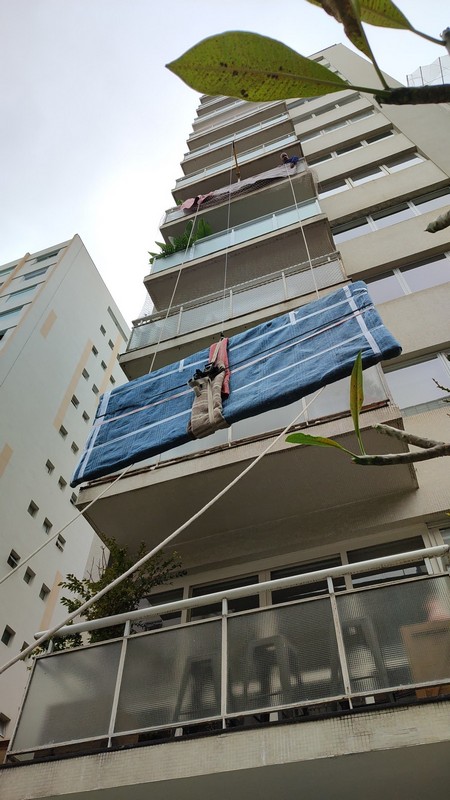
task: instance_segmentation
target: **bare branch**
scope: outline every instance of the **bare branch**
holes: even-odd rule
[[[429,460],[445,456],[450,456],[450,444],[443,443],[432,448],[422,451],[393,454],[366,456],[355,456],[353,459],[354,463],[365,466],[384,466],[405,464],[409,464],[422,461]]]
[[[412,445],[426,449],[438,446],[446,445],[446,443],[418,436],[392,427],[387,425],[377,424],[372,427],[377,431]]]

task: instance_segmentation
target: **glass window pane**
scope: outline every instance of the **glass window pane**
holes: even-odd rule
[[[380,178],[384,176],[384,174],[379,167],[375,167],[360,173],[351,177],[352,182],[354,186],[358,186],[373,180]]]
[[[381,211],[372,213],[371,216],[377,229],[387,227],[413,217],[415,212],[405,203]]]
[[[341,147],[338,149],[336,149],[336,154],[339,156],[353,151],[362,147],[362,143],[360,141],[358,142]]]
[[[409,154],[394,160],[389,161],[387,165],[389,172],[396,172],[409,167],[423,162],[423,158],[417,154]]]
[[[334,240],[336,244],[363,235],[363,234],[373,232],[370,224],[366,218],[362,218],[343,225],[337,226],[333,231]]]
[[[401,272],[412,292],[418,291],[450,281],[450,260],[444,255],[435,258],[407,268],[403,268]]]
[[[393,273],[389,273],[378,278],[370,279],[366,280],[369,290],[369,294],[375,305],[403,296],[404,292],[397,278]]]
[[[447,393],[438,388],[434,380],[444,386],[450,386],[450,374],[441,359],[437,357],[414,364],[401,367],[385,373],[388,384],[397,405],[402,409],[438,399],[448,397]]]
[[[414,199],[413,202],[420,212],[421,213],[426,213],[429,211],[440,208],[449,204],[450,202],[450,187],[445,188],[422,196]]]
[[[305,598],[328,594],[328,590],[327,579],[322,579],[324,580],[281,589],[277,589],[272,592],[272,603],[277,604]],[[341,560],[339,555],[335,555],[318,561],[304,563],[275,570],[271,572],[271,580],[276,580],[281,578],[313,572],[341,565]],[[336,591],[345,589],[345,578],[341,576],[333,580],[334,587]]]
[[[362,572],[352,576],[352,583],[355,588],[364,585],[380,583],[426,574],[426,569],[424,561],[406,564],[394,565],[373,571]],[[418,536],[348,551],[348,562],[352,564],[361,561],[365,561],[424,548],[422,537]]]
[[[330,183],[324,183],[319,189],[319,198],[324,198],[347,190],[349,187],[344,179],[343,180]]]
[[[253,575],[241,578],[233,578],[228,580],[200,586],[193,587],[192,592],[192,597],[197,597],[212,593],[240,587],[247,586],[258,583],[258,575]],[[259,594],[237,598],[231,598],[228,602],[228,606],[229,614],[252,609],[259,607]],[[220,602],[194,608],[190,611],[191,620],[205,619],[209,617],[216,617],[221,615],[222,603]]]
[[[132,628],[134,632],[141,632],[179,624],[181,623],[181,610],[156,616],[133,622]],[[183,589],[179,588],[161,592],[155,592],[142,599],[139,604],[139,608],[146,608],[172,602],[183,599]]]
[[[385,131],[371,136],[366,138],[367,145],[387,138],[391,138],[394,134],[392,130],[388,130],[390,131]]]

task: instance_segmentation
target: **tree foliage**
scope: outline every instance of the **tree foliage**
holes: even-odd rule
[[[163,242],[154,242],[160,249],[160,253],[149,252],[149,263],[153,264],[156,259],[164,258],[173,253],[186,250],[190,246],[196,241],[212,234],[212,227],[202,218],[198,218],[195,230],[193,230],[193,220],[187,222],[185,229],[181,236],[175,237],[170,237],[169,243]]]
[[[148,561],[129,577],[101,598],[82,614],[87,621],[132,611],[138,608],[141,600],[150,594],[151,590],[158,586],[169,584],[175,579],[184,575],[179,556],[176,552],[166,555],[161,552]],[[90,577],[81,580],[72,574],[67,575],[65,580],[60,583],[61,587],[71,592],[73,596],[62,596],[61,603],[71,612],[75,610],[128,569],[146,553],[145,543],[141,543],[137,553],[131,555],[127,547],[120,547],[113,538],[105,541],[110,553],[108,563],[101,564],[98,578]],[[123,624],[93,631],[89,635],[90,643],[101,641],[122,635]],[[63,649],[67,646],[78,646],[83,643],[80,634],[55,640],[55,649]]]

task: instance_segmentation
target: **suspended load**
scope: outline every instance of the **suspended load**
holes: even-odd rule
[[[117,470],[214,432],[218,428],[293,402],[350,374],[357,354],[361,350],[363,369],[400,354],[401,348],[384,325],[370,298],[366,285],[360,281],[344,287],[318,300],[234,336],[177,362],[118,387],[101,397],[93,427],[72,480],[71,486],[107,475]]]

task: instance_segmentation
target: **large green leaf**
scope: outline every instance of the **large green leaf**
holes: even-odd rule
[[[412,26],[402,12],[389,0],[359,0],[359,14],[362,21],[372,25],[391,28],[397,28],[411,30]],[[333,2],[325,0],[307,0],[312,4],[320,7],[336,18],[339,22],[343,22],[340,14],[339,1]]]
[[[319,2],[316,0],[308,0],[321,8],[343,25],[346,35],[354,45],[356,47],[373,61],[374,59],[363,28],[361,24],[361,17],[359,0],[322,0]]]
[[[363,404],[364,398],[362,366],[362,357],[361,350],[358,354],[353,367],[351,375],[350,388],[350,408],[355,431],[360,447],[362,454],[365,455],[365,452],[361,436],[359,420],[359,415]]]
[[[315,436],[298,432],[286,436],[286,442],[294,444],[307,445],[312,445],[322,447],[333,447],[345,452],[353,457],[354,454],[334,440],[323,437]]]
[[[207,38],[193,47],[167,67],[195,90],[205,94],[231,96],[255,102],[324,95],[347,88],[348,84],[335,74],[321,65],[299,54],[279,41],[255,33],[232,31]]]

